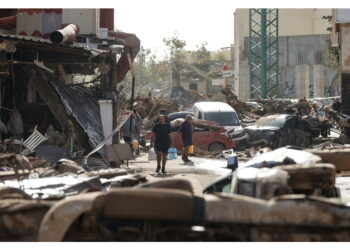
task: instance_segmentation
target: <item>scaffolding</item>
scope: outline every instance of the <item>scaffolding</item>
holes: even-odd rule
[[[272,98],[280,96],[279,91],[278,62],[279,49],[278,38],[278,9],[249,9],[249,37],[248,46],[249,50],[248,54],[250,89],[250,97],[254,99],[257,98]]]

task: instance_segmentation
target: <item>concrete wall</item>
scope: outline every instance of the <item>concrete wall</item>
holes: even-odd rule
[[[332,14],[332,9],[279,9],[279,25],[280,47],[280,58],[279,56],[281,70],[280,77],[282,85],[280,90],[288,96],[295,96],[295,90],[294,86],[295,78],[295,65],[300,64],[307,64],[311,65],[318,64],[328,64],[320,61],[325,58],[326,52],[327,41],[329,34],[326,28],[330,26],[327,21],[321,18],[324,14],[326,16]],[[248,53],[246,42],[249,35],[249,9],[236,9],[234,16],[234,87],[240,98],[247,98],[247,92],[250,89],[244,85],[249,85],[249,77],[246,72],[247,68],[245,67]],[[324,67],[325,88],[329,87],[330,83],[336,76],[339,71],[330,67]],[[310,81],[310,94],[313,94],[313,69],[311,66]]]
[[[328,42],[331,35],[312,35],[306,36],[301,36],[279,37],[279,74],[280,90],[284,97],[289,98],[318,97],[333,95],[337,95],[339,90],[339,69],[329,65],[328,49]],[[249,90],[248,60],[247,55],[248,38],[246,37],[241,50],[246,52],[240,54],[241,59],[238,64],[238,73],[236,76],[238,79],[237,84],[239,91],[238,93],[241,99],[247,99]],[[297,88],[300,86],[308,86],[308,90],[306,90],[302,93]],[[301,79],[301,74],[308,78],[307,82],[300,83]],[[301,73],[300,70],[306,68],[307,72]],[[300,69],[299,65],[308,65]]]
[[[285,9],[281,8],[279,11],[279,36],[297,36],[301,35],[324,34],[328,34],[327,27],[330,26],[326,20],[322,19],[322,16],[332,15],[332,9]],[[249,9],[236,9],[234,14],[234,18],[235,28],[240,26],[240,30],[236,29],[234,31],[234,36],[238,35],[249,36]]]

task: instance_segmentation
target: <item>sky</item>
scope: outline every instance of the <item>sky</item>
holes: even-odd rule
[[[165,47],[162,41],[163,37],[170,37],[176,30],[179,34],[179,38],[186,41],[187,45],[185,49],[190,50],[195,49],[197,45],[207,41],[207,48],[211,50],[219,50],[224,47],[229,47],[234,42],[234,12],[236,8],[336,8],[347,7],[347,1],[341,0],[330,1],[322,0],[315,1],[295,0],[291,1],[275,0],[168,0],[100,0],[96,1],[78,0],[62,0],[58,1],[37,0],[33,1],[21,0],[14,1],[3,1],[1,8],[11,8],[15,7],[24,8],[115,8],[115,28],[130,33],[134,33],[141,39],[141,45],[152,50],[153,53],[161,56],[165,56]]]
[[[191,50],[196,48],[196,46],[204,42],[208,43],[207,48],[211,50],[219,50],[224,47],[229,47],[233,42],[233,14],[235,9],[236,1],[232,0],[204,1],[200,1],[178,0],[174,1],[146,0],[142,1],[138,0],[128,0],[126,1],[117,1],[115,9],[115,27],[120,30],[131,33],[135,33],[141,41],[141,45],[152,50],[155,54],[160,55],[164,53],[165,47],[162,41],[163,38],[171,36],[176,30],[179,34],[179,38],[186,41],[187,45],[185,49]]]

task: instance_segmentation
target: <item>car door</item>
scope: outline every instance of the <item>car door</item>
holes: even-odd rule
[[[194,125],[193,140],[193,144],[195,148],[199,148],[199,149],[207,151],[210,144],[215,141],[215,134],[207,128],[198,125]]]
[[[176,132],[172,132],[170,135],[172,140],[173,145],[172,147],[176,148],[178,150],[183,150],[183,141],[182,143],[181,133],[177,131]]]

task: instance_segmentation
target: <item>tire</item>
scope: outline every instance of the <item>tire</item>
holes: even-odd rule
[[[220,152],[226,150],[226,146],[223,144],[219,142],[216,142],[212,143],[209,147],[209,152],[213,152],[212,153],[216,152]]]

